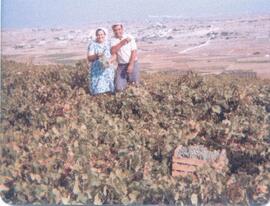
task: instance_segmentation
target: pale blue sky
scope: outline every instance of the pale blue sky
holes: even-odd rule
[[[239,16],[247,14],[270,14],[270,0],[185,0],[2,0],[2,25],[4,28],[11,27],[42,27],[65,26],[75,26],[102,21],[139,20],[143,21],[150,15],[167,15],[189,17],[196,17],[201,16],[205,17],[212,16],[226,16],[228,17],[237,15]]]

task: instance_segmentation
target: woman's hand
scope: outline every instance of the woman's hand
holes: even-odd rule
[[[102,58],[101,57],[105,54],[102,53],[97,53],[96,55],[96,59]]]
[[[98,54],[88,55],[87,58],[89,62],[91,62],[97,60],[103,56],[105,54],[101,53],[96,53]]]

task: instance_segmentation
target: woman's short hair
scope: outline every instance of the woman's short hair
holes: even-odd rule
[[[95,33],[96,35],[96,37],[101,30],[104,34],[105,36],[106,34],[106,33],[103,29],[99,28],[100,29],[97,29]]]

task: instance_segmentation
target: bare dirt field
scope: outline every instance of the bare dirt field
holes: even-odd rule
[[[200,20],[188,19],[153,19],[150,21],[125,23],[126,31],[132,34],[136,37],[138,43],[140,60],[142,70],[150,72],[161,71],[186,71],[190,70],[205,74],[212,73],[218,74],[228,70],[250,70],[256,72],[259,77],[266,78],[270,78],[270,16],[255,16],[250,17],[229,19],[204,19]],[[21,62],[27,62],[37,64],[73,64],[79,60],[85,58],[87,47],[93,38],[95,29],[100,25],[96,24],[92,24],[81,28],[51,28],[43,29],[39,28],[19,29],[7,29],[2,31],[2,53],[5,58]],[[110,23],[106,22],[102,26],[108,28],[110,33]]]

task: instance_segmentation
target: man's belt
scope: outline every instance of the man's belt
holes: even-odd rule
[[[126,64],[117,64],[120,66],[126,66],[130,64],[128,63],[124,63]]]

